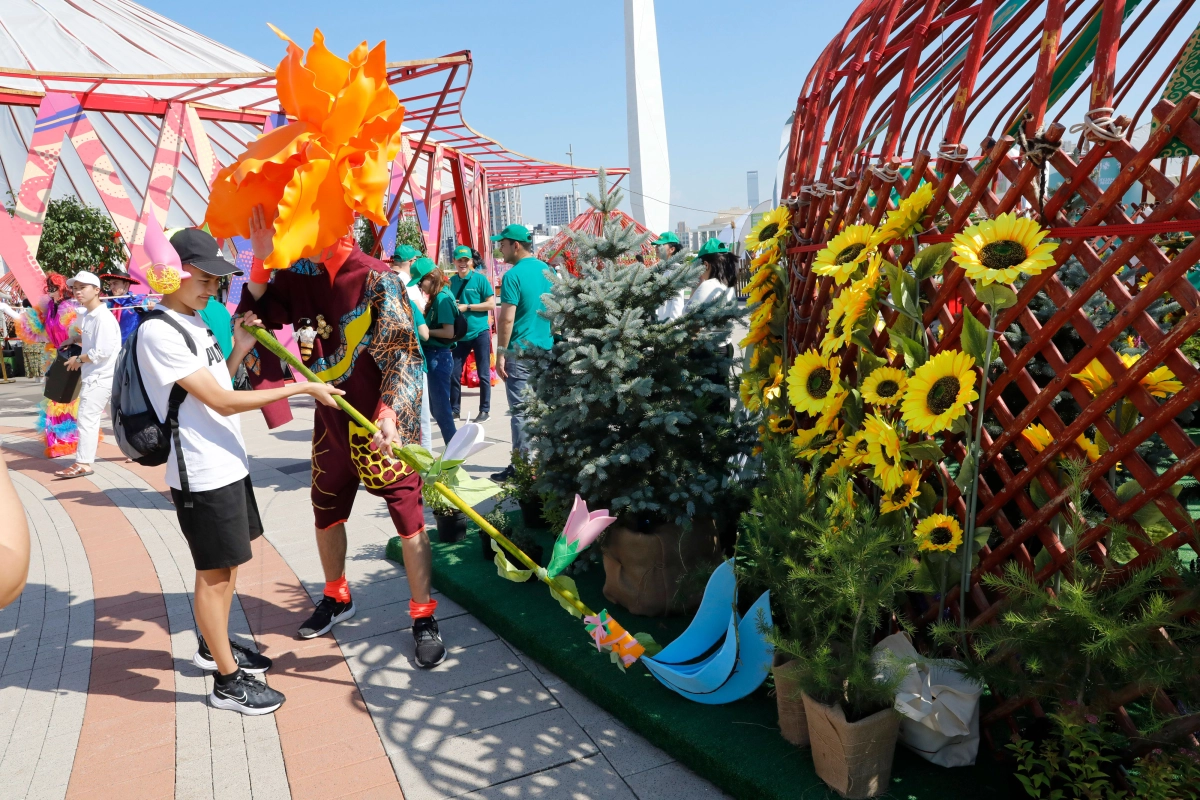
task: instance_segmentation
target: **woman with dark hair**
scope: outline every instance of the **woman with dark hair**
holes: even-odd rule
[[[450,396],[453,373],[454,323],[459,314],[457,302],[449,287],[449,277],[430,259],[422,256],[412,264],[410,285],[417,285],[427,298],[424,314],[429,336],[423,345],[428,374],[429,402],[431,413],[440,430],[444,443],[449,443],[456,431]]]
[[[738,260],[735,254],[729,252],[725,244],[714,238],[707,240],[696,254],[705,266],[700,283],[689,298],[685,307],[685,313],[707,302],[736,300],[736,287]],[[728,368],[722,373],[714,374],[711,378],[714,382],[729,385],[730,376]],[[729,413],[729,401],[719,400],[714,402],[712,411]],[[732,330],[723,344],[726,357],[733,358]]]

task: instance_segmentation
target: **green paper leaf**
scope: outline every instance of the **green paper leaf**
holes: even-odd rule
[[[927,482],[920,483],[920,491],[915,501],[917,506],[920,510],[922,516],[927,516],[933,512],[938,499],[937,493],[933,486]]]
[[[928,246],[922,249],[912,263],[917,280],[922,281],[942,272],[945,265],[952,256],[952,243],[946,242]]]
[[[462,470],[455,469],[452,473],[442,475],[442,482],[451,489],[469,506],[473,508],[488,499],[500,493],[503,487],[493,481],[471,476]]]
[[[885,365],[886,362],[881,358],[875,355],[872,348],[860,348],[858,356],[858,364],[857,373],[860,381],[876,369]]]
[[[922,440],[914,443],[902,442],[901,447],[901,455],[903,459],[914,461],[924,460],[938,462],[946,456],[935,440]]]
[[[578,557],[578,541],[568,543],[565,534],[560,533],[554,544],[550,560],[546,568],[548,576],[552,578],[556,577],[572,563]]]
[[[573,579],[567,576],[560,575],[553,580],[560,587],[568,591],[577,599],[579,598],[578,589]],[[582,612],[573,605],[560,596],[552,587],[550,590],[552,595],[559,603],[562,607],[574,616],[578,618],[582,618]]]
[[[975,289],[977,298],[992,309],[996,311],[1015,306],[1017,302],[1017,295],[1006,284],[994,283],[984,286],[976,286]]]
[[[919,306],[919,289],[916,279],[905,271],[900,273],[900,284],[901,294],[899,298],[899,303],[904,312],[919,323],[922,317]]]
[[[949,430],[952,434],[966,434],[970,429],[970,419],[967,414],[963,414],[954,420]]]
[[[650,633],[640,632],[632,636],[645,650],[645,655],[651,657],[655,656],[662,651],[663,647],[657,643]]]
[[[961,336],[961,340],[963,351],[974,357],[977,363],[982,363],[987,345],[988,330],[974,315],[969,309],[964,308],[963,315],[963,324]]]
[[[860,327],[853,330],[851,338],[852,342],[859,346],[860,350],[864,350],[869,351],[873,349],[873,346],[866,329]]]
[[[975,468],[975,455],[973,451],[969,451],[960,468],[954,482],[961,492],[965,493],[970,486],[974,476]]]
[[[925,348],[917,341],[897,333],[893,330],[889,332],[893,347],[903,352],[906,366],[911,370],[923,365],[928,359],[928,354]]]

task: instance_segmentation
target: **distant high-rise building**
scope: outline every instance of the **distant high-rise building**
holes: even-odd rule
[[[675,232],[677,237],[684,248],[691,249],[690,244],[690,230],[686,222],[681,220],[677,224]]]
[[[490,191],[491,221],[491,235],[497,235],[507,226],[511,224],[521,224],[523,220],[520,187]]]
[[[558,226],[565,227],[577,217],[578,200],[577,196],[570,194],[562,194],[558,195],[545,195],[545,222],[547,226]]]
[[[747,178],[748,206],[752,209],[758,205],[759,201],[759,196],[758,171],[747,171]]]

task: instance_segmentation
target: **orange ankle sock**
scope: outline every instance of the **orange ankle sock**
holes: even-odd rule
[[[409,602],[409,610],[411,618],[416,619],[433,616],[437,606],[437,600],[432,598],[429,602],[423,603],[419,603],[412,599]]]
[[[324,595],[332,598],[342,603],[346,603],[350,602],[350,593],[346,577],[344,575],[335,581],[327,581],[325,585]]]

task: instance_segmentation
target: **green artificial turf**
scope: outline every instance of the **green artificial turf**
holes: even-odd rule
[[[553,598],[548,587],[535,579],[521,585],[497,577],[495,564],[482,558],[477,530],[472,524],[466,541],[454,544],[433,543],[433,583],[436,588],[630,728],[732,796],[754,800],[837,797],[815,774],[809,750],[792,746],[779,735],[775,701],[765,685],[743,701],[713,707],[692,702],[665,688],[639,663],[624,673],[593,645],[581,621],[567,613]],[[1005,798],[1011,796],[1008,772],[994,761],[983,745],[976,767],[949,769],[933,766],[898,745],[889,797],[904,800],[951,800],[955,798]],[[663,645],[682,632],[687,620],[640,617],[606,601],[602,595],[603,569],[598,563],[575,578],[582,600],[596,612],[605,607],[630,633],[649,632]],[[549,554],[553,540],[549,533],[533,533]]]

